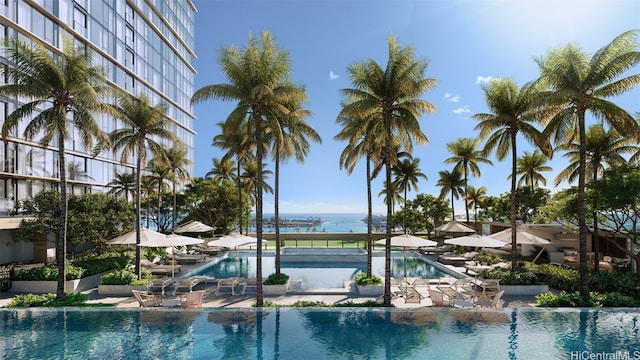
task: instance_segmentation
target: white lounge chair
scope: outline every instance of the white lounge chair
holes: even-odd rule
[[[237,280],[232,278],[227,278],[229,279],[219,279],[218,282],[215,294],[217,296],[225,294],[230,294],[235,297],[235,287],[237,283]]]
[[[136,290],[132,290],[133,295],[139,303],[140,307],[156,307],[161,306],[162,302],[162,296],[147,292],[147,291]]]
[[[148,282],[147,286],[147,290],[152,293],[164,295],[166,287],[167,287],[173,283],[174,282],[170,279],[152,279]]]
[[[502,306],[502,297],[504,293],[504,291],[502,290],[498,292],[492,297],[486,298],[488,297],[482,297],[477,300],[475,304],[475,306],[482,307],[497,308],[501,308]]]
[[[187,293],[180,296],[180,303],[181,307],[187,308],[198,307],[202,307],[202,300],[205,292],[203,289],[198,291],[194,291]]]
[[[450,307],[454,305],[454,301],[442,292],[435,290],[428,290],[429,295],[432,301],[432,303],[434,307]]]

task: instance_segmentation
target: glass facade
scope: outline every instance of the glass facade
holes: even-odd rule
[[[145,92],[153,104],[165,103],[171,123],[170,130],[179,136],[186,146],[188,159],[193,161],[194,151],[193,115],[190,100],[193,93],[195,70],[189,61],[195,56],[193,31],[195,8],[191,0],[0,0],[0,37],[16,36],[28,42],[44,44],[54,53],[62,50],[63,38],[72,38],[75,44],[84,44],[92,51],[95,63],[107,69],[107,78],[109,83],[134,95]],[[39,145],[37,135],[32,142],[21,137],[28,122],[25,120],[11,136],[11,140],[0,145],[0,215],[12,209],[15,201],[32,196],[42,190],[57,188],[59,178],[57,145],[55,141],[45,148]],[[128,163],[123,164],[119,155],[106,150],[94,157],[83,147],[77,131],[71,131],[72,137],[66,142],[69,189],[72,193],[99,192],[108,190],[107,184],[113,179],[116,173],[131,172],[135,169],[135,158],[130,158]],[[0,97],[0,123],[18,106],[20,99]],[[97,120],[104,131],[109,134],[119,123],[109,116],[98,116]],[[0,66],[8,66],[7,60],[0,53]],[[0,78],[0,84],[6,83],[6,79]]]

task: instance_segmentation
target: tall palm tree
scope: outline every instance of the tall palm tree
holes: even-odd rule
[[[141,224],[140,220],[141,208],[141,180],[143,165],[146,161],[148,155],[157,156],[164,153],[164,149],[159,140],[169,140],[176,144],[180,141],[169,128],[169,119],[165,116],[166,108],[165,104],[152,105],[148,96],[141,92],[136,98],[127,94],[118,94],[116,98],[117,102],[113,107],[117,112],[117,118],[122,122],[123,126],[115,130],[109,135],[112,143],[114,154],[121,150],[121,162],[127,162],[130,157],[136,155],[136,181],[135,202],[136,218],[135,222],[136,236],[136,245],[140,245],[140,234]],[[135,270],[139,280],[141,276],[140,269],[140,246],[136,246],[135,254]]]
[[[243,194],[241,180],[241,170],[243,161],[253,158],[253,152],[254,146],[249,140],[249,134],[246,128],[237,128],[232,125],[226,127],[224,122],[216,124],[221,128],[221,134],[214,136],[212,145],[229,151],[223,157],[222,161],[233,156],[236,156],[236,171],[235,182],[237,189],[238,197],[239,201],[238,206],[238,231],[242,235],[243,216],[242,197]]]
[[[474,186],[470,186],[466,189],[467,193],[465,196],[466,208],[474,208],[474,227],[477,231],[478,210],[483,202],[487,196],[487,189],[484,185],[479,188],[475,188]]]
[[[147,209],[146,213],[147,227],[150,227],[150,220],[152,216],[151,209],[151,198],[154,194],[156,192],[156,188],[158,183],[158,179],[157,179],[152,175],[143,175],[141,179],[141,190],[143,194],[146,194]],[[134,183],[133,187],[135,187],[135,174],[132,174],[134,178],[133,183]]]
[[[511,245],[513,254],[517,253],[516,234],[516,197],[517,141],[518,135],[523,136],[528,142],[536,144],[547,156],[552,157],[552,151],[548,139],[534,126],[544,119],[547,113],[536,106],[536,101],[539,89],[534,83],[527,83],[520,89],[512,79],[500,79],[492,81],[488,86],[482,87],[485,94],[485,100],[491,113],[480,113],[472,117],[479,122],[474,129],[480,130],[479,139],[487,139],[484,148],[487,154],[496,149],[496,157],[500,162],[508,155],[510,150],[512,163],[510,199],[510,220],[512,231]],[[517,264],[515,257],[512,257],[512,270],[516,270]]]
[[[211,99],[232,100],[237,101],[237,105],[225,121],[225,127],[229,126],[237,129],[246,128],[250,137],[250,144],[255,144],[257,173],[261,175],[265,150],[262,146],[265,142],[268,119],[277,119],[289,113],[285,105],[305,96],[299,87],[289,84],[287,80],[291,71],[290,61],[288,52],[278,47],[273,36],[267,31],[262,31],[258,42],[250,33],[247,45],[243,50],[234,46],[220,49],[218,59],[223,71],[230,83],[222,84],[206,85],[195,92],[192,98],[192,104]],[[263,206],[262,202],[263,192],[263,179],[258,175],[256,185],[256,235],[260,244],[262,240]],[[256,306],[263,307],[262,276],[262,247],[257,245],[256,258],[256,273],[257,287]]]
[[[274,164],[274,213],[276,246],[275,251],[275,275],[280,278],[281,272],[281,251],[279,212],[279,187],[280,161],[293,157],[300,163],[303,163],[310,149],[310,141],[321,142],[320,136],[305,119],[311,115],[310,111],[302,108],[302,104],[307,101],[306,94],[303,98],[299,98],[289,103],[284,104],[290,112],[272,122],[274,128],[270,132],[270,139],[272,143],[272,153]],[[303,87],[301,91],[305,91]]]
[[[622,136],[614,129],[605,130],[602,124],[593,124],[586,130],[585,147],[585,183],[592,181],[597,182],[599,174],[604,174],[606,164],[609,168],[622,165],[626,163],[625,154],[636,152],[640,149],[635,143],[634,139]],[[575,141],[571,143],[559,146],[558,149],[566,150],[564,157],[569,158],[570,164],[558,174],[555,180],[555,186],[559,185],[563,181],[573,182],[578,178],[580,159],[580,144]],[[592,245],[595,258],[599,260],[599,248],[598,225],[596,199],[594,197],[592,211],[593,226]],[[598,260],[594,264],[594,268],[597,272],[599,268]]]
[[[388,36],[388,61],[385,69],[372,59],[356,63],[346,68],[354,88],[341,90],[345,104],[339,116],[379,120],[373,126],[372,131],[382,142],[383,156],[385,164],[385,182],[391,184],[391,167],[396,164],[392,148],[395,143],[400,144],[403,149],[411,154],[414,139],[418,144],[424,144],[429,140],[420,128],[418,120],[421,115],[436,111],[435,105],[419,98],[438,83],[436,79],[424,78],[428,62],[422,59],[416,61],[413,47],[409,46],[404,47],[398,46],[396,38]],[[389,307],[391,303],[390,281],[391,267],[391,235],[392,205],[388,202],[387,209],[385,260],[385,277],[384,304]],[[391,187],[387,186],[387,198],[392,199]]]
[[[540,183],[544,186],[546,186],[546,178],[540,173],[546,171],[553,171],[552,167],[546,165],[549,159],[549,158],[538,149],[534,149],[533,153],[526,151],[524,153],[521,157],[517,158],[516,174],[521,175],[521,176],[518,180],[517,187],[528,186],[532,191],[538,188]],[[510,174],[509,179],[512,178]]]
[[[393,173],[395,174],[395,178],[394,182],[397,187],[403,190],[404,194],[403,201],[403,208],[406,207],[407,201],[407,191],[414,190],[418,191],[418,180],[421,178],[425,180],[428,180],[427,176],[420,171],[420,158],[406,158],[396,164],[392,169]],[[406,233],[406,210],[403,227],[404,229],[404,233]]]
[[[56,298],[61,301],[65,300],[67,229],[67,172],[65,142],[71,139],[74,129],[78,132],[84,148],[93,149],[95,141],[102,146],[108,144],[108,138],[102,131],[93,114],[97,112],[110,112],[108,107],[101,99],[108,91],[102,69],[93,64],[92,55],[85,47],[74,47],[70,39],[64,39],[64,47],[62,52],[52,56],[50,50],[38,44],[32,46],[16,38],[6,38],[3,43],[6,56],[13,65],[0,67],[0,74],[7,79],[7,84],[0,86],[0,96],[17,96],[22,101],[13,112],[8,115],[2,125],[2,138],[7,142],[24,119],[28,120],[23,135],[25,139],[32,140],[38,135],[42,146],[57,146],[59,159],[60,184],[59,189],[61,197],[58,232],[56,242],[56,256],[58,272]]]
[[[439,198],[444,200],[450,192],[451,200],[452,216],[452,220],[455,220],[455,216],[454,199],[459,199],[462,195],[464,198],[464,190],[465,182],[460,171],[454,168],[451,172],[445,170],[439,172],[440,179],[438,180],[437,185],[441,187],[441,190]]]
[[[374,135],[368,132],[367,127],[375,122],[364,119],[350,117],[342,114],[337,118],[337,122],[342,125],[340,132],[334,138],[337,140],[348,141],[347,145],[340,155],[340,168],[345,169],[348,175],[351,175],[359,159],[365,157],[367,196],[367,268],[366,273],[368,278],[372,276],[372,257],[373,243],[372,230],[373,226],[372,193],[371,183],[374,177],[371,166],[374,161],[374,156],[380,155],[381,151],[379,142],[373,141]]]
[[[187,171],[186,167],[192,164],[192,162],[187,156],[187,150],[185,146],[181,143],[175,143],[171,148],[165,148],[164,155],[164,159],[160,158],[170,170],[169,179],[172,184],[172,198],[173,202],[172,207],[173,214],[172,215],[172,229],[176,228],[177,216],[177,184],[186,182],[190,179],[190,175]]]
[[[589,295],[589,280],[588,276],[586,239],[587,231],[585,208],[586,160],[586,116],[587,110],[599,120],[610,125],[620,133],[632,137],[637,137],[640,132],[638,124],[628,112],[607,99],[624,93],[640,83],[640,74],[625,75],[628,70],[640,63],[640,56],[636,39],[637,31],[629,31],[620,35],[603,47],[590,57],[575,44],[571,44],[550,50],[545,57],[536,59],[541,74],[540,81],[549,87],[545,98],[546,104],[561,107],[549,122],[544,130],[547,135],[554,135],[555,144],[566,144],[578,139],[579,147],[578,188],[577,210],[578,214],[579,239],[580,295],[586,299]]]
[[[212,158],[213,166],[211,170],[205,174],[205,178],[212,178],[217,181],[221,182],[226,179],[226,180],[230,180],[235,182],[236,178],[236,174],[237,168],[233,160],[223,157],[222,159],[216,158]]]
[[[115,176],[107,185],[111,187],[107,194],[112,194],[116,196],[124,195],[126,201],[129,202],[129,193],[133,196],[135,195],[135,187],[136,175],[132,172],[116,172]]]
[[[164,222],[162,220],[162,208],[163,195],[169,191],[169,186],[166,181],[171,177],[171,169],[164,162],[159,162],[157,158],[153,158],[148,164],[145,169],[149,173],[149,177],[152,178],[155,185],[155,192],[157,196],[156,219],[157,229],[162,232],[166,230],[163,226]]]
[[[464,198],[467,198],[468,188],[468,178],[469,174],[475,177],[480,177],[481,173],[478,164],[483,163],[493,165],[491,161],[486,156],[484,151],[477,150],[479,139],[463,138],[459,138],[453,142],[447,144],[447,148],[453,156],[445,160],[445,163],[450,164],[455,164],[454,170],[462,172],[465,185],[464,186]],[[465,206],[467,224],[469,222],[469,209]]]

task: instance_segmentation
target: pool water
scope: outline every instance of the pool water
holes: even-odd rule
[[[88,309],[70,308],[66,309],[0,309],[0,353],[4,359],[250,359],[526,359],[632,359],[640,357],[640,309],[537,309],[461,310],[429,309],[410,311],[401,309],[353,308],[314,309],[310,308],[218,309]],[[616,354],[617,357],[606,357],[602,354]]]
[[[366,272],[366,258],[361,262],[346,261],[342,262],[333,260],[338,257],[324,256],[328,261],[321,261],[311,262],[307,261],[299,262],[281,261],[281,272],[290,276],[291,279],[302,279],[302,289],[344,288],[344,281],[352,279],[358,272]],[[198,271],[193,275],[204,275],[219,278],[240,277],[256,277],[256,258],[254,253],[242,252],[229,252],[224,259],[209,267]],[[448,275],[435,266],[407,253],[406,263],[407,277],[428,278],[440,278]],[[391,277],[404,277],[405,261],[404,255],[393,253],[391,265]],[[275,272],[275,256],[267,255],[262,257],[262,274],[264,278]],[[372,273],[384,278],[384,254],[375,254],[372,258]]]

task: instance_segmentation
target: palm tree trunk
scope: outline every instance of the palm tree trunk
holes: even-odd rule
[[[594,271],[597,272],[599,271],[599,261],[600,257],[599,248],[598,222],[597,211],[598,203],[597,198],[598,194],[594,194],[593,204],[592,205],[593,227],[592,242],[592,246],[594,253]],[[600,164],[595,163],[594,166],[594,179],[593,177],[594,185],[597,181],[597,172]]]
[[[371,156],[369,152],[367,153],[366,164],[367,188],[367,203],[368,208],[367,225],[367,277],[371,278],[372,274],[372,245],[373,241],[372,236],[372,201],[371,178]]]
[[[452,221],[455,221],[455,217],[454,200],[454,193],[452,188],[451,193],[451,199],[452,217]]]
[[[237,158],[237,172],[236,181],[238,196],[238,209],[239,233],[242,234],[243,228],[243,213],[242,215],[243,209],[242,211],[243,206],[242,197],[241,178],[240,174],[242,173],[240,172],[241,166],[241,161],[239,155]]]
[[[470,220],[469,214],[469,210],[466,203],[468,194],[468,180],[467,165],[468,164],[464,163],[464,183],[465,181],[464,187],[465,185],[464,192],[465,190],[464,196],[464,200],[466,216],[466,223],[469,224]]]
[[[135,272],[138,280],[142,279],[141,278],[141,270],[140,266],[141,254],[140,248],[141,236],[141,224],[140,220],[141,204],[140,193],[141,195],[141,180],[142,158],[141,154],[145,151],[141,145],[138,149],[136,164],[136,178],[135,221],[136,238],[135,261]]]
[[[385,280],[383,300],[384,306],[391,306],[391,289],[390,285],[391,271],[391,231],[392,209],[392,200],[393,193],[391,185],[391,165],[390,161],[391,151],[391,132],[390,127],[388,124],[386,127],[388,130],[385,141],[385,175],[386,185],[387,207],[386,230],[385,253]]]
[[[58,134],[59,148],[60,194],[61,202],[59,220],[59,225],[58,238],[56,244],[56,253],[58,274],[57,281],[56,299],[60,301],[66,301],[66,262],[67,244],[66,240],[67,234],[67,220],[68,206],[67,189],[66,166],[65,151],[64,136]]]
[[[404,193],[403,216],[403,226],[404,230],[403,233],[406,234],[407,234],[407,224],[406,220],[407,212],[406,214],[407,208],[406,210],[407,196],[407,186],[405,183],[404,189]]]
[[[279,211],[279,149],[277,143],[276,145],[274,181],[275,182],[274,193],[274,209],[275,231],[275,238],[276,242],[275,251],[275,273],[278,278],[280,276],[281,268],[280,245],[280,234]]]
[[[510,196],[511,205],[510,208],[511,241],[511,260],[512,258],[511,268],[512,272],[517,270],[517,263],[516,258],[517,250],[516,229],[517,225],[516,222],[516,182],[517,156],[516,131],[511,131],[512,157],[511,191]]]
[[[162,197],[161,199],[163,180],[165,180],[161,177],[158,181],[158,197],[157,216],[157,220],[156,218],[157,226],[157,230],[160,231],[160,223],[161,213]],[[140,171],[140,170],[141,169],[137,170]]]
[[[173,206],[172,217],[172,229],[175,229],[176,225],[177,208],[176,210],[177,204],[176,185],[176,180],[175,175],[174,173],[174,178],[172,182],[173,203],[172,206]]]
[[[587,261],[587,244],[586,237],[587,231],[585,211],[585,166],[586,160],[585,141],[586,137],[585,122],[585,109],[578,109],[577,113],[578,119],[580,148],[579,149],[578,190],[578,199],[577,203],[579,234],[579,287],[580,297],[589,298],[589,283]]]
[[[263,223],[263,180],[262,176],[263,166],[262,167],[263,155],[262,133],[261,125],[262,117],[258,112],[254,113],[256,124],[256,154],[257,168],[256,191],[256,235],[257,239],[256,254],[256,307],[263,307],[262,266],[262,239],[263,231],[262,227]]]

